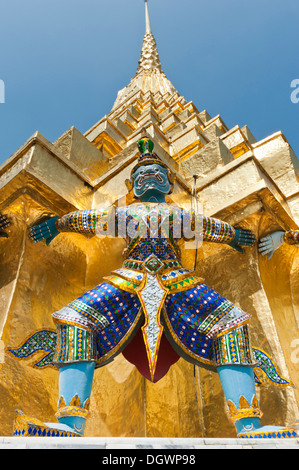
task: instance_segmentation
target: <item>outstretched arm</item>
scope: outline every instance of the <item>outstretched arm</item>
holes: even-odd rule
[[[84,234],[95,234],[96,232],[97,225],[99,222],[100,218],[105,216],[104,211],[90,210],[84,210],[80,211],[76,211],[65,215],[56,221],[56,227],[59,232],[74,232]]]
[[[29,231],[29,238],[35,242],[46,240],[47,246],[60,232],[72,232],[84,234],[95,234],[100,231],[104,232],[107,231],[108,215],[109,211],[107,210],[102,211],[94,210],[84,210],[72,212],[61,217],[53,217],[40,224],[33,226]]]
[[[285,243],[291,245],[299,244],[299,231],[290,230],[285,232],[281,231],[274,232],[270,235],[261,239],[259,245],[259,252],[263,255],[267,255],[270,260],[274,253],[279,247]]]
[[[237,229],[225,222],[213,218],[207,217],[203,217],[203,240],[206,241],[220,243],[224,243],[228,244],[238,251],[243,253],[242,246],[253,246],[255,243],[255,237],[250,230]]]

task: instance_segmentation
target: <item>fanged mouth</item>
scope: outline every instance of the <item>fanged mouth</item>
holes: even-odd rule
[[[138,186],[140,186],[145,182],[143,181],[155,179],[160,183],[163,183],[163,179],[159,173],[160,172],[148,172],[147,174],[141,175],[138,181]]]

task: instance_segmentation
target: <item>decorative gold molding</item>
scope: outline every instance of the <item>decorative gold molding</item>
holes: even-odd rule
[[[59,400],[58,410],[59,411],[55,414],[56,418],[71,417],[75,416],[84,418],[86,419],[89,415],[90,399],[86,400],[83,407],[82,407],[80,398],[76,394],[72,399],[68,407],[63,397],[61,396]]]
[[[251,406],[245,397],[241,395],[239,402],[239,410],[231,400],[228,400],[228,407],[230,415],[230,420],[234,423],[239,420],[245,418],[262,418],[262,413],[259,407],[258,401],[256,395],[254,395]]]

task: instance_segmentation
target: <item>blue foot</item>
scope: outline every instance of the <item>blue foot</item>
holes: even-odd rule
[[[14,430],[13,435],[20,437],[80,437],[79,433],[75,432],[73,428],[64,424],[60,423],[45,423],[41,421],[26,415],[20,410],[16,410],[16,417],[14,423]]]
[[[75,434],[78,436],[80,436],[81,435],[77,432],[71,427],[61,423],[44,423],[45,426],[50,429],[54,430],[54,429],[64,433],[70,433]]]
[[[282,439],[299,438],[299,422],[296,422],[286,427],[272,426],[265,426],[254,429],[247,428],[246,430],[244,427],[244,432],[240,432],[238,435],[238,438],[259,438]]]

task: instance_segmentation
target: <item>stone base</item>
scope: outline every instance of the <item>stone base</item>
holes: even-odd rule
[[[95,449],[102,449],[103,451],[118,450],[148,450],[147,455],[150,455],[151,450],[155,451],[155,455],[157,455],[157,450],[161,450],[163,455],[177,450],[180,455],[183,455],[183,449],[187,450],[189,456],[191,451],[195,451],[199,449],[204,449],[208,450],[215,449],[299,449],[299,439],[239,439],[235,438],[231,439],[205,438],[122,438],[88,437],[84,438],[54,437],[49,438],[37,437],[0,437],[0,449]],[[104,452],[103,456],[109,455],[109,452]],[[121,455],[117,451],[114,456]]]

